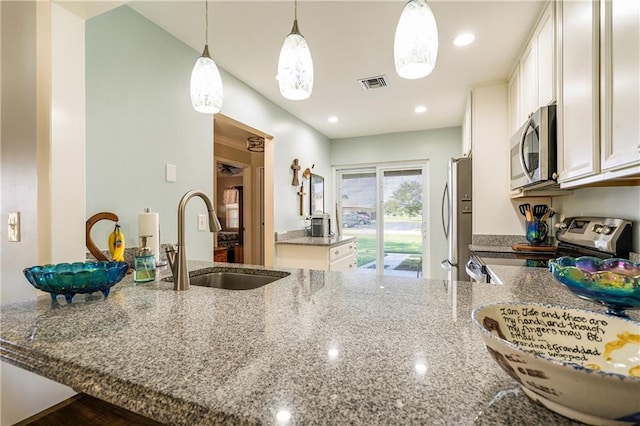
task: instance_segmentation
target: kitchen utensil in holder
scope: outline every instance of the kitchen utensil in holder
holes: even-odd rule
[[[546,222],[535,219],[530,221],[528,219],[526,222],[526,238],[529,243],[534,246],[541,245],[546,242],[548,233],[548,227]]]

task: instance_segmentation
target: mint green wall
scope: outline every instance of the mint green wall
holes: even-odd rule
[[[423,131],[388,134],[335,140],[331,141],[331,162],[333,166],[367,164],[382,164],[392,162],[421,161],[428,160],[429,223],[430,253],[428,253],[430,278],[446,278],[446,272],[440,268],[440,261],[446,258],[447,247],[441,224],[441,202],[442,192],[447,179],[447,165],[449,158],[461,156],[461,127],[453,127]]]
[[[200,54],[128,7],[122,6],[107,13],[88,20],[86,25],[87,145],[87,216],[102,211],[110,211],[119,215],[127,246],[137,246],[137,214],[147,207],[160,214],[161,242],[177,242],[177,207],[180,197],[189,189],[201,189],[213,197],[213,141],[212,118],[194,111],[190,105],[189,82],[192,66]],[[225,94],[223,114],[274,136],[275,146],[274,181],[276,196],[274,209],[275,231],[300,228],[304,223],[298,214],[296,188],[291,186],[291,161],[297,157],[304,168],[314,163],[319,174],[330,174],[329,143],[327,138],[289,114],[225,71],[221,70]],[[201,200],[193,199],[187,207],[186,237],[189,259],[211,260],[211,233],[196,231],[196,214],[206,211]],[[93,240],[103,247],[111,227],[102,221],[92,232]],[[177,183],[166,183],[164,174],[166,162],[177,166]]]

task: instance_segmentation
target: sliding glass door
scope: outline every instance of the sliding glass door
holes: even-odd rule
[[[427,245],[427,220],[423,213],[427,211],[426,180],[426,164],[410,165],[395,165],[373,166],[368,168],[340,169],[337,173],[337,199],[339,219],[343,235],[352,235],[358,237],[358,272],[383,275],[417,277],[422,276],[429,262],[423,262]]]

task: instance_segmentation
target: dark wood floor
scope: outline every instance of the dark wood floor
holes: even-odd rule
[[[15,426],[62,426],[91,425],[118,426],[122,425],[143,426],[155,426],[163,424],[85,394],[79,394],[16,424]]]

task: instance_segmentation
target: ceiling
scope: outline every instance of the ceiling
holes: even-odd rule
[[[393,44],[396,25],[405,1],[352,1],[298,0],[298,24],[311,50],[314,63],[314,88],[310,98],[302,101],[285,100],[280,94],[276,79],[278,56],[284,39],[292,28],[294,1],[227,1],[209,0],[209,46],[211,55],[218,65],[273,102],[331,139],[430,129],[461,125],[468,91],[471,85],[507,78],[544,5],[545,1],[478,1],[435,0],[429,2],[437,21],[440,45],[435,70],[427,77],[416,80],[402,79],[396,74],[393,61]],[[204,1],[131,1],[126,4],[200,53],[204,45]],[[60,2],[86,19],[124,2]],[[386,75],[388,87],[365,91],[359,86],[358,79]],[[462,48],[453,46],[453,40],[460,32],[473,32],[477,38],[473,44]],[[417,105],[426,105],[426,112],[418,114],[413,111]],[[338,123],[328,123],[328,116],[338,116]]]

